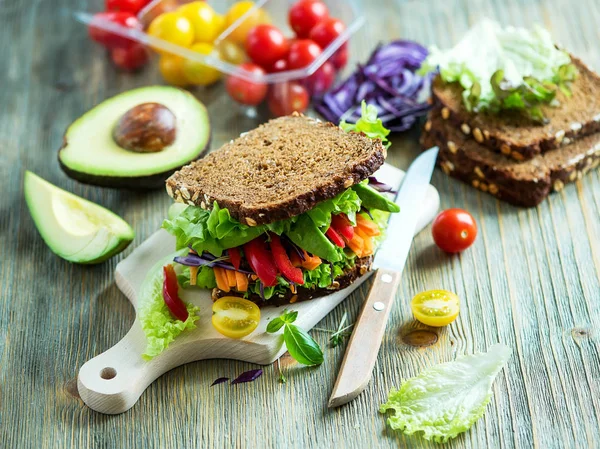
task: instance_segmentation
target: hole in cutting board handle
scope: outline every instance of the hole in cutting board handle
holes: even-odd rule
[[[104,367],[100,372],[100,376],[101,378],[106,380],[110,380],[116,377],[117,373],[117,372],[114,368],[110,367]]]

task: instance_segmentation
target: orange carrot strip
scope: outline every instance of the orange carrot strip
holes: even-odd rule
[[[357,227],[364,232],[367,236],[376,236],[380,235],[380,231],[378,225],[374,222],[367,218],[359,214],[356,218],[357,223]]]
[[[362,257],[363,250],[364,246],[364,242],[363,238],[358,235],[357,228],[355,228],[355,232],[353,238],[348,241],[348,245],[353,252],[359,257]]]
[[[216,280],[217,286],[219,289],[225,292],[229,292],[230,290],[229,284],[228,282],[227,275],[225,272],[226,270],[222,268],[218,267],[213,267],[214,272]]]
[[[236,271],[235,274],[236,279],[237,289],[240,292],[246,292],[248,288],[248,279],[246,275],[242,273]]]
[[[307,252],[303,250],[304,256],[304,261],[302,261],[302,267],[308,270],[313,270],[317,268],[322,262],[320,258],[320,257],[314,255],[310,256]]]
[[[372,255],[374,250],[373,245],[372,238],[364,233],[361,228],[356,228],[355,231],[358,235],[363,241],[363,247],[361,257]]]
[[[236,276],[234,271],[225,269],[225,271],[227,278],[229,287],[235,287],[237,283],[236,280]]]
[[[197,283],[198,267],[192,266],[189,267],[190,271],[190,285],[195,286]]]

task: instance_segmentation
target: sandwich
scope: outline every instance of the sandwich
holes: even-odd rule
[[[438,163],[444,172],[498,198],[520,206],[536,206],[553,191],[561,191],[567,183],[575,181],[600,164],[600,77],[577,58],[556,46],[547,31],[538,27],[532,30],[500,27],[497,23],[484,20],[471,29],[455,47],[446,51],[434,49],[424,64],[422,71],[440,70],[432,84],[432,108],[425,123],[421,140],[423,149],[437,144],[440,149]]]
[[[345,124],[344,128],[297,114],[274,119],[224,145],[204,158],[194,162],[175,173],[166,182],[166,191],[176,201],[162,227],[175,236],[179,255],[173,260],[183,268],[179,277],[179,285],[211,289],[213,300],[225,295],[244,297],[261,306],[287,304],[319,297],[346,287],[370,270],[374,252],[381,238],[390,213],[399,212],[399,207],[380,190],[387,190],[371,176],[384,162],[386,155],[385,137],[387,132],[373,110],[363,106],[363,116],[356,125]]]

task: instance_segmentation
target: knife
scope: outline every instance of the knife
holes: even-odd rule
[[[376,253],[373,265],[376,269],[374,282],[353,330],[328,406],[331,408],[340,406],[356,398],[366,387],[370,380],[387,322],[410,248],[421,208],[431,178],[439,148],[433,147],[423,153],[412,163],[403,179],[395,201],[400,207],[400,212],[391,215],[386,232],[387,236]]]

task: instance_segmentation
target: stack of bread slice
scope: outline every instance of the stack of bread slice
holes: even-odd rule
[[[536,123],[520,114],[503,111],[499,113],[474,113],[467,110],[462,101],[462,87],[456,83],[444,83],[439,76],[434,81],[432,88],[433,107],[429,114],[422,133],[421,143],[424,149],[436,145],[440,148],[438,163],[444,172],[498,198],[519,206],[531,207],[538,204],[552,191],[561,191],[567,183],[581,179],[583,175],[600,165],[600,77],[576,57],[571,58],[578,70],[578,78],[572,83],[570,97],[558,91],[555,104],[541,106],[547,120],[545,124]]]

